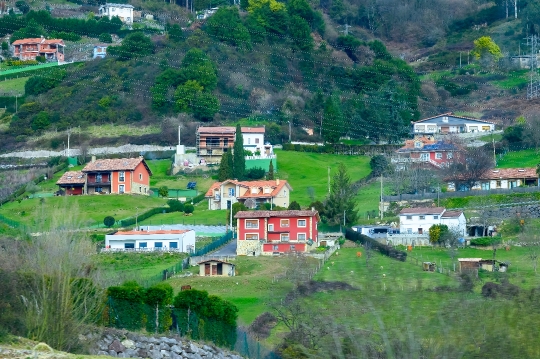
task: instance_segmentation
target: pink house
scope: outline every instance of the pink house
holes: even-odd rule
[[[318,246],[318,223],[320,219],[318,212],[313,210],[287,210],[285,211],[241,211],[236,214],[238,234],[237,235],[237,255],[269,255],[286,253],[291,252],[306,252]]]
[[[12,43],[13,49],[13,56],[18,58],[21,60],[35,60],[37,56],[41,56],[45,57],[47,61],[57,61],[64,62],[64,49],[65,45],[62,39],[55,39],[47,40],[43,37],[38,38],[30,38],[18,40]]]

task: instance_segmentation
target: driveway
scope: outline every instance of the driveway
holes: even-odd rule
[[[211,253],[208,253],[207,256],[236,256],[237,243],[235,238],[228,243],[220,248],[216,251]]]

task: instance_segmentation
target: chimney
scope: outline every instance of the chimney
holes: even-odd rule
[[[94,154],[91,158],[91,161],[92,163],[96,161],[96,157]]]
[[[278,177],[276,180],[276,185],[279,185],[280,183],[280,181]]]
[[[315,212],[315,208],[313,207],[311,207],[312,212]]]

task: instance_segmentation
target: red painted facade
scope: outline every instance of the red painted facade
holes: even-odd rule
[[[65,190],[66,195],[82,195],[83,193],[83,187],[81,186],[77,187],[66,187]]]
[[[238,241],[248,241],[257,240],[262,243],[262,253],[282,253],[294,251],[298,251],[302,252],[316,247],[318,240],[318,215],[316,211],[311,215],[305,215],[311,211],[300,211],[303,215],[277,216],[276,212],[264,211],[256,211],[252,212],[243,212],[245,217],[252,213],[254,217],[238,218],[237,222],[238,234]],[[266,216],[263,214],[268,212],[272,214]],[[257,213],[263,213],[260,217]],[[284,211],[287,212],[295,212],[293,211]]]

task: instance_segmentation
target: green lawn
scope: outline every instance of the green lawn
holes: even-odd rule
[[[54,197],[41,199],[27,199],[8,203],[0,207],[0,214],[8,218],[19,222],[35,229],[50,228],[50,226],[67,225],[78,228],[102,224],[105,216],[112,216],[117,220],[125,219],[153,208],[165,205],[165,200],[146,196],[124,195],[93,195],[87,196]]]
[[[7,96],[22,95],[25,93],[25,85],[29,77],[22,77],[8,80],[0,81],[0,94],[6,94]]]
[[[207,202],[203,201],[196,206],[194,213],[190,216],[186,216],[178,212],[159,214],[153,216],[148,219],[141,222],[141,225],[153,225],[176,224],[189,224],[198,225],[202,224],[209,225],[225,225],[229,222],[226,220],[227,212],[226,210],[215,210],[211,211],[207,209]]]
[[[507,78],[503,80],[493,81],[491,82],[493,85],[502,89],[510,89],[526,85],[529,80],[528,76],[529,70],[519,70],[517,71],[513,71],[509,73]]]
[[[166,186],[171,189],[186,189],[188,182],[192,181],[197,182],[197,189],[199,193],[206,192],[215,181],[210,176],[206,176],[209,178],[197,177],[174,176],[166,174],[171,166],[171,160],[167,159],[161,160],[149,160],[147,163],[152,171],[152,175],[150,182],[151,187],[157,187]]]
[[[539,152],[534,149],[526,149],[528,150],[515,151],[506,153],[502,158],[497,158],[497,167],[502,168],[515,168],[532,167],[536,167],[540,160],[540,156]]]
[[[486,142],[492,142],[494,138],[495,142],[497,142],[501,141],[502,137],[502,134],[499,133],[497,134],[483,136],[478,138],[478,140]]]
[[[350,177],[353,182],[365,177],[371,172],[369,165],[370,158],[366,156],[349,156],[289,151],[276,150],[279,170],[277,176],[281,179],[287,179],[293,190],[290,194],[290,201],[296,201],[303,206],[307,206],[311,201],[307,191],[308,187],[313,187],[315,200],[323,201],[328,192],[328,169],[330,166],[330,180],[334,176],[340,163],[344,163],[347,167]]]

